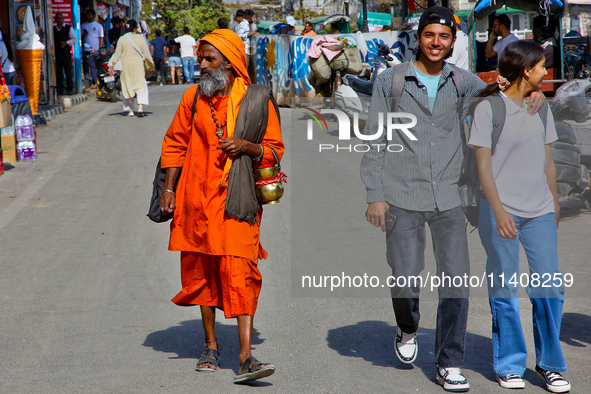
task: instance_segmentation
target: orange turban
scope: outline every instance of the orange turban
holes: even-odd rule
[[[212,45],[219,51],[229,60],[238,76],[242,78],[247,86],[251,83],[246,64],[246,56],[244,43],[234,32],[228,29],[216,29],[209,34],[203,37],[199,42],[198,48],[199,52],[203,43],[206,42]]]

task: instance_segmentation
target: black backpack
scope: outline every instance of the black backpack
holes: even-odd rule
[[[470,126],[469,122],[465,122],[462,137],[464,152],[464,161],[463,172],[459,182],[459,193],[463,210],[468,221],[475,229],[478,225],[480,206],[480,185],[475,150],[468,147],[467,144],[470,134]],[[491,156],[493,155],[497,144],[505,123],[506,109],[504,101],[500,99],[500,96],[496,95],[484,98],[471,107],[471,114],[473,118],[473,111],[477,104],[485,100],[489,102],[491,106],[493,116],[492,121],[493,125],[491,149]],[[546,102],[538,112],[544,127],[544,140],[546,129],[549,106]]]

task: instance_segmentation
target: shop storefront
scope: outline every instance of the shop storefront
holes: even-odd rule
[[[53,88],[56,82],[55,73],[55,55],[53,41],[53,10],[51,0],[26,0],[22,1],[8,0],[8,10],[9,20],[8,29],[13,50],[16,49],[22,35],[26,12],[28,7],[32,10],[34,19],[39,37],[45,48],[41,65],[41,75],[38,92],[38,102],[40,105],[47,104],[54,104],[56,99]],[[15,84],[24,86],[23,81],[23,71],[17,51],[14,51],[15,58],[16,77]],[[31,94],[27,91],[27,95]]]

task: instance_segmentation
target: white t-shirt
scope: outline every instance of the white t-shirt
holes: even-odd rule
[[[182,35],[184,36],[180,36],[175,39],[176,42],[181,44],[181,57],[193,57],[195,56],[193,47],[197,46],[196,45],[196,41],[192,36],[188,35]]]
[[[506,46],[510,44],[512,42],[520,40],[512,33],[507,36],[507,37],[499,39],[493,46],[493,50],[498,54],[499,60],[502,53]]]
[[[83,51],[90,51],[92,47],[95,50],[99,50],[100,46],[100,38],[104,37],[104,33],[103,28],[101,24],[95,21],[90,23],[84,23],[81,30],[89,32],[84,39],[84,46]]]
[[[10,60],[8,56],[8,52],[4,41],[0,41],[0,59],[1,57],[0,63],[2,70],[3,73],[10,73],[15,72],[14,64]]]
[[[456,34],[456,40],[454,46],[452,55],[445,61],[465,70],[469,71],[469,60],[468,56],[469,52],[469,40],[467,35],[459,29]]]
[[[543,124],[539,114],[529,115],[526,109],[520,107],[501,93],[506,107],[506,116],[504,126],[492,157],[492,171],[499,196],[505,210],[510,213],[525,218],[537,217],[545,214],[554,212],[554,203],[553,196],[548,186],[545,171],[546,160],[545,145],[557,140],[557,135],[553,116],[549,109],[547,117],[547,125],[544,138]],[[489,102],[485,101],[477,105],[468,143],[468,147],[491,147],[492,141],[492,109]]]

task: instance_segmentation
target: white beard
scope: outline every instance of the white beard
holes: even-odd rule
[[[218,91],[222,90],[226,86],[229,81],[226,70],[226,64],[224,61],[220,66],[213,71],[212,75],[202,74],[200,80],[199,85],[201,90],[206,97],[210,98],[214,96]]]

